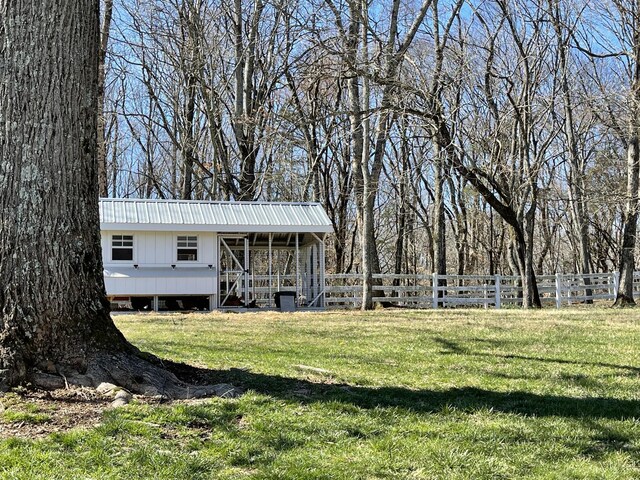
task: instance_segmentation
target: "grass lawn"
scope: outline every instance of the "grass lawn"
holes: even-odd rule
[[[134,344],[159,356],[215,370],[213,378],[246,388],[246,393],[238,399],[215,399],[159,405],[139,402],[103,414],[96,425],[63,431],[35,440],[12,437],[0,439],[0,478],[187,479],[191,478],[352,479],[539,479],[640,479],[640,310],[615,310],[592,308],[555,311],[486,310],[341,312],[282,314],[268,313],[141,316],[117,316],[116,323]],[[0,399],[0,424],[47,422],[47,413],[12,394]]]

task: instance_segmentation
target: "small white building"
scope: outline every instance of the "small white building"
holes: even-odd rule
[[[319,203],[217,202],[166,200],[100,199],[101,235],[105,282],[108,297],[113,301],[131,302],[133,309],[221,308],[238,307],[273,307],[276,295],[295,295],[299,306],[324,307],[325,235],[333,231],[331,221]]]

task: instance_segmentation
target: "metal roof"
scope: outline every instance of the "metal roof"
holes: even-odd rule
[[[247,232],[286,233],[329,233],[333,231],[332,223],[320,203],[231,202],[215,202],[201,201],[129,199],[100,199],[100,221],[102,230],[173,231],[201,231],[242,233]]]

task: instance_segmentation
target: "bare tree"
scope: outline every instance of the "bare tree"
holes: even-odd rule
[[[628,123],[625,141],[627,148],[627,184],[626,193],[627,197],[625,211],[619,264],[620,278],[618,294],[614,306],[620,306],[635,305],[633,294],[633,274],[635,267],[635,253],[638,216],[638,191],[640,187],[640,0],[635,0],[630,3],[614,0],[612,1],[625,26],[630,38],[625,38],[625,42],[629,47],[627,70],[630,75],[629,84],[630,90]]]
[[[591,263],[589,243],[589,226],[588,222],[584,180],[586,167],[586,160],[580,152],[578,134],[574,114],[574,95],[570,79],[576,75],[570,70],[571,52],[571,39],[581,16],[581,11],[570,11],[571,3],[557,0],[549,0],[549,12],[556,36],[557,47],[558,74],[564,121],[562,127],[566,143],[566,150],[569,167],[568,183],[573,227],[578,246],[577,250],[580,264],[579,272],[587,276],[591,271]],[[592,293],[591,289],[586,288],[585,296],[590,297]],[[590,284],[588,276],[585,280],[585,286]],[[587,301],[592,304],[592,299]]]
[[[417,33],[431,4],[431,0],[423,1],[403,37],[399,40],[399,26],[400,0],[394,0],[391,7],[388,31],[384,38],[375,38],[382,42],[379,67],[381,74],[375,80],[382,85],[376,125],[372,144],[369,137],[371,125],[368,115],[370,102],[369,75],[363,75],[368,66],[370,28],[368,5],[357,0],[349,1],[349,25],[345,27],[341,12],[332,0],[325,0],[334,17],[339,36],[345,46],[343,58],[348,87],[351,130],[354,188],[361,228],[361,241],[363,285],[362,310],[373,309],[373,272],[379,268],[376,250],[374,223],[374,209],[389,131],[395,117],[395,105],[399,86],[398,77],[403,60]],[[361,58],[361,52],[365,57],[364,66]]]
[[[98,176],[99,193],[101,197],[108,197],[107,178],[107,158],[105,133],[105,114],[104,110],[105,102],[105,95],[106,61],[113,9],[113,0],[102,0],[102,22],[100,32],[100,45],[98,59],[98,132],[97,140]]]

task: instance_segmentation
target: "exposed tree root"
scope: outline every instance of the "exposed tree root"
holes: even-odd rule
[[[619,308],[635,307],[636,303],[633,298],[631,298],[623,294],[618,294],[618,295],[612,307]]]
[[[56,373],[50,373],[35,371],[30,375],[30,381],[34,386],[49,390],[79,386],[96,388],[103,383],[109,383],[127,390],[132,393],[146,396],[170,399],[182,399],[215,396],[231,398],[236,397],[241,393],[239,389],[227,384],[201,385],[189,383],[180,379],[156,357],[146,354],[126,352],[100,352],[88,358],[86,371],[81,373],[73,370],[66,370],[60,367],[56,367]],[[182,366],[182,371],[188,371],[190,367]],[[178,365],[169,362],[169,366]]]

